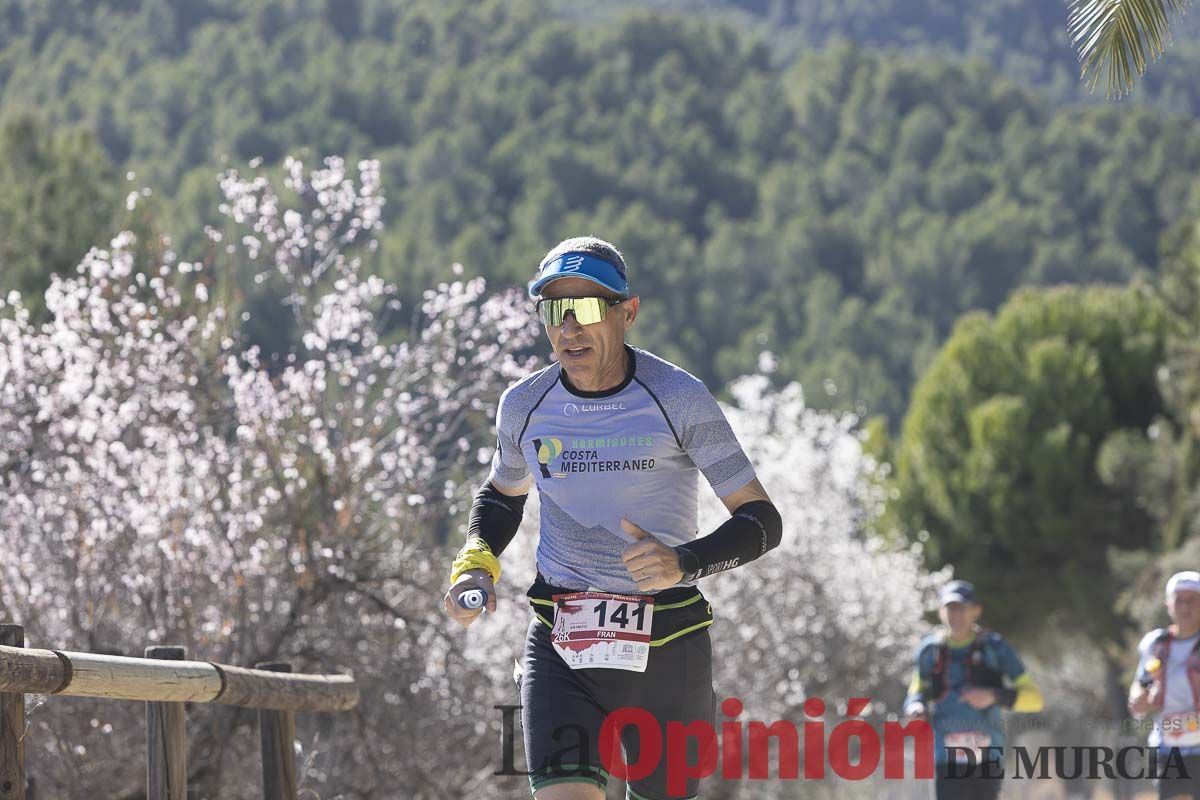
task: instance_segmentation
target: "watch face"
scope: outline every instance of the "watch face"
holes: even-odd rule
[[[680,546],[675,549],[677,550],[679,567],[683,575],[683,580],[690,582],[696,580],[702,570],[698,557],[685,547]]]

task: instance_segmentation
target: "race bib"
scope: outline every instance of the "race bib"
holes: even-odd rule
[[[644,672],[648,661],[653,612],[653,598],[595,592],[581,592],[554,596],[556,612],[551,635],[552,644],[569,667],[573,669],[602,668]]]
[[[1164,715],[1162,722],[1163,742],[1169,746],[1180,747],[1200,746],[1200,714],[1194,711],[1190,711]]]
[[[975,762],[979,763],[985,747],[989,746],[991,741],[990,734],[982,731],[957,731],[946,733],[944,737],[944,747],[958,749],[950,751],[955,760],[964,761],[968,760],[967,750],[975,753]]]

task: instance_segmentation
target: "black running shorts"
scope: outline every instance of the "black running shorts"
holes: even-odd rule
[[[1159,796],[1160,800],[1178,800],[1183,799],[1200,800],[1200,755],[1188,755],[1182,756],[1173,761],[1174,766],[1167,771],[1168,754],[1160,749],[1159,754],[1158,768],[1160,772],[1169,773],[1158,779]],[[1177,767],[1182,759],[1182,771]]]
[[[686,779],[684,794],[668,794],[667,723],[674,720],[686,724],[702,721],[714,726],[715,698],[712,687],[711,645],[707,627],[712,621],[711,607],[695,588],[675,589],[655,594],[656,606],[648,665],[644,673],[615,669],[570,669],[554,649],[550,635],[554,606],[543,599],[562,592],[539,582],[529,591],[535,613],[527,634],[520,681],[524,742],[532,791],[561,782],[588,782],[605,789],[610,776],[600,752],[600,731],[608,713],[628,706],[647,710],[657,721],[662,753],[648,777],[629,781],[626,793],[634,800],[665,800],[670,797],[696,797],[699,779]],[[621,733],[625,764],[638,765],[641,745],[638,727],[626,726]],[[688,737],[687,763],[696,764],[698,758],[696,738]]]

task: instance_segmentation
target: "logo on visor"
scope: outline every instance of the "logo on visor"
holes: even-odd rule
[[[568,255],[563,260],[563,265],[561,271],[578,271],[582,266],[584,262],[584,257],[581,255]]]

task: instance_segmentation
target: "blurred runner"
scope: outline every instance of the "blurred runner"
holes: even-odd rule
[[[1002,709],[1035,713],[1043,708],[1043,697],[1012,646],[997,633],[977,626],[983,609],[977,601],[973,584],[957,579],[947,584],[940,592],[942,629],[924,638],[917,648],[914,673],[903,710],[907,717],[929,719],[935,734],[936,796],[939,800],[991,800],[998,796],[1003,782],[1003,748]]]
[[[1153,724],[1148,743],[1160,751],[1159,769],[1165,776],[1159,780],[1159,798],[1200,799],[1200,655],[1197,651],[1200,646],[1200,572],[1187,571],[1174,574],[1166,584],[1165,603],[1172,624],[1167,628],[1150,631],[1139,644],[1139,662],[1128,700],[1130,713],[1140,720],[1153,712]],[[1167,769],[1167,752],[1176,747],[1182,758],[1183,770]]]

